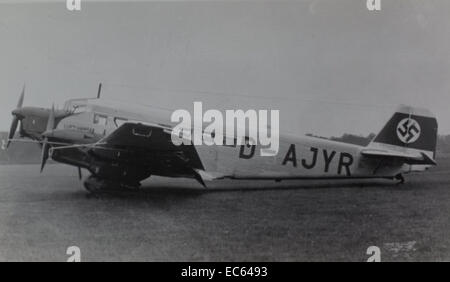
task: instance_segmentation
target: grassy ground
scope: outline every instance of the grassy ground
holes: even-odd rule
[[[366,249],[373,244],[380,247],[382,261],[411,261],[450,260],[450,175],[450,158],[440,159],[438,168],[422,174],[408,176],[406,185],[398,186],[389,181],[339,182],[284,182],[280,184],[264,182],[242,182],[224,181],[213,184],[210,191],[206,191],[194,181],[152,178],[139,193],[88,198],[76,176],[76,170],[61,165],[49,165],[41,176],[36,165],[0,166],[0,260],[66,261],[66,247],[74,245],[81,247],[82,260],[132,261],[211,261],[363,261],[367,260]]]

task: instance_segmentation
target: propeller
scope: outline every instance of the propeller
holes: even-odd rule
[[[8,148],[11,142],[11,139],[14,138],[15,133],[17,130],[18,125],[20,120],[19,118],[20,118],[15,112],[21,109],[23,105],[24,98],[25,92],[25,85],[24,85],[20,96],[18,102],[16,109],[13,112],[13,118],[10,129],[6,146],[6,148]]]
[[[54,129],[55,121],[55,114],[54,105],[52,105],[47,124],[46,130],[44,134],[44,139],[42,143],[41,167],[41,173],[42,173],[49,156],[50,145],[49,145],[48,141],[48,137],[47,135]]]

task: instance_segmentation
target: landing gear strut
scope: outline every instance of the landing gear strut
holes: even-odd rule
[[[403,184],[405,183],[405,179],[403,175],[400,173],[396,175],[395,174],[394,179],[395,179],[399,181],[398,184]]]

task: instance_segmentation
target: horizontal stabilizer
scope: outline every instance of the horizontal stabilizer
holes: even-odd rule
[[[388,158],[397,159],[402,161],[407,164],[436,165],[436,162],[425,153],[421,152],[417,155],[408,154],[400,152],[387,150],[369,149],[365,149],[361,151],[362,156],[377,158]]]

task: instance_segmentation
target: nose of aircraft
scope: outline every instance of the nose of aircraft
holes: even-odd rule
[[[24,116],[22,108],[16,108],[18,109],[14,109],[12,112],[12,115],[17,117],[21,117],[20,118]]]

